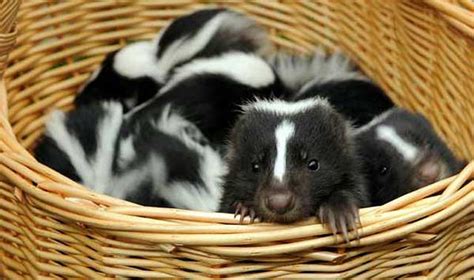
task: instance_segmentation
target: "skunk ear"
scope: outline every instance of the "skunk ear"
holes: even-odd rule
[[[440,158],[432,156],[422,160],[416,168],[415,183],[417,187],[422,187],[428,185],[437,181],[440,176],[442,172],[442,168],[441,163],[442,165]]]

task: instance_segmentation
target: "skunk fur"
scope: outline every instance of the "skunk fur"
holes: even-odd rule
[[[270,59],[270,62],[273,66],[276,72],[287,88],[292,92],[290,100],[296,101],[312,97],[320,97],[327,98],[332,105],[339,112],[351,120],[356,127],[367,123],[376,116],[394,106],[390,98],[384,93],[382,89],[363,75],[347,57],[340,53],[329,55],[321,51],[317,51],[313,55],[307,56],[301,56],[279,53]]]
[[[318,98],[311,98],[291,103],[281,100],[258,100],[243,107],[244,112],[232,131],[228,156],[229,162],[229,172],[225,179],[223,196],[220,210],[226,212],[235,212],[243,217],[249,215],[252,219],[256,216],[265,222],[292,223],[313,216],[317,216],[334,231],[342,231],[347,237],[347,230],[355,227],[358,216],[358,208],[366,205],[367,197],[364,180],[359,169],[355,148],[351,138],[352,130],[344,118],[332,108],[326,100]]]
[[[44,164],[97,192],[138,203],[151,206],[174,207],[197,210],[215,211],[219,203],[221,192],[221,178],[226,170],[226,166],[218,152],[213,149],[195,126],[181,116],[168,104],[155,119],[145,119],[135,122],[133,127],[124,120],[121,104],[116,102],[104,102],[81,107],[74,111],[67,113],[56,111],[47,123],[45,135],[35,150],[37,159]]]
[[[257,97],[283,97],[286,93],[283,87],[270,66],[262,59],[256,55],[240,52],[228,52],[219,56],[194,60],[178,68],[175,74],[157,96],[128,113],[127,117],[132,123],[135,118],[141,119],[145,115],[154,115],[160,112],[163,105],[171,104],[180,111],[183,116],[196,125],[203,134],[215,145],[223,145],[228,134],[240,111],[239,106]]]
[[[457,159],[437,134],[426,118],[420,114],[410,112],[403,109],[392,109],[377,117],[368,124],[355,131],[355,140],[359,148],[359,152],[364,168],[364,172],[369,182],[372,205],[381,205],[416,189],[430,184],[459,172],[465,163]]]
[[[172,74],[175,68],[196,59],[217,56],[230,51],[238,51],[260,55],[265,55],[271,47],[265,30],[254,21],[240,13],[224,9],[209,9],[195,12],[177,19],[162,30],[152,42],[148,41],[133,43],[116,52],[109,54],[104,61],[99,69],[94,72],[88,82],[81,88],[75,101],[77,107],[94,101],[107,100],[120,101],[127,111],[153,97]]]

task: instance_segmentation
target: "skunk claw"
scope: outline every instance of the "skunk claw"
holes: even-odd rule
[[[318,211],[317,211],[319,220],[332,232],[335,237],[338,232],[342,234],[342,236],[346,243],[350,243],[349,234],[350,231],[354,231],[358,240],[359,238],[359,234],[357,230],[357,225],[360,220],[358,212],[358,208],[354,201],[350,199],[344,199],[344,197],[336,197],[322,203]]]
[[[239,222],[242,224],[245,217],[249,216],[250,218],[250,223],[253,223],[256,217],[256,214],[254,209],[250,207],[246,206],[242,203],[240,202],[236,202],[238,203],[235,203],[236,210],[234,216],[235,219],[239,214],[240,216]]]

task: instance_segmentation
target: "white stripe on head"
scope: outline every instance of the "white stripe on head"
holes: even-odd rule
[[[392,145],[397,151],[399,153],[403,156],[404,159],[410,162],[414,162],[416,158],[418,153],[418,149],[416,147],[399,136],[394,128],[386,125],[381,125],[376,128],[376,134],[378,139],[385,141]]]
[[[144,42],[137,42],[126,46],[115,54],[113,64],[113,68],[121,75],[133,79],[148,76],[146,77],[154,78],[158,82],[163,82],[158,72],[156,57],[154,51],[154,47],[150,41],[146,41]]]
[[[160,93],[164,93],[181,82],[197,74],[215,74],[222,75],[242,84],[255,88],[267,86],[275,81],[275,75],[271,67],[262,59],[255,55],[242,52],[237,52],[229,52],[215,57],[196,59],[189,63],[177,69],[175,74],[167,84],[165,87],[160,90]]]
[[[290,139],[294,136],[295,130],[295,124],[287,120],[283,120],[275,129],[276,147],[277,153],[274,165],[274,177],[282,182],[284,178],[286,172],[287,150],[287,146]]]
[[[167,47],[166,49],[158,59],[158,63],[157,67],[159,71],[159,76],[166,80],[169,73],[174,66],[189,59],[195,55],[205,47],[219,28],[224,18],[222,14],[218,14],[210,20],[192,37],[186,36],[177,40]]]
[[[83,148],[78,139],[67,130],[65,122],[66,116],[64,112],[60,111],[54,111],[46,124],[46,135],[55,141],[59,149],[63,151],[66,154],[80,179],[83,184],[90,186],[94,179],[93,169],[90,164]]]
[[[257,101],[242,106],[243,112],[256,111],[273,113],[279,115],[293,115],[301,113],[314,108],[318,106],[330,107],[329,102],[325,99],[317,97],[315,98],[309,98],[305,99],[295,102],[289,102],[282,100],[277,99],[273,100],[261,100],[257,99]]]

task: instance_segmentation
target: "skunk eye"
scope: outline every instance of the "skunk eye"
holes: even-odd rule
[[[252,165],[252,170],[255,174],[256,173],[260,170],[260,164],[257,162],[253,162]]]
[[[313,171],[317,171],[318,170],[320,166],[318,161],[314,159],[313,159],[309,161],[307,166],[309,170]]]
[[[388,167],[384,166],[382,166],[379,171],[379,175],[384,176],[388,173],[389,170]]]

